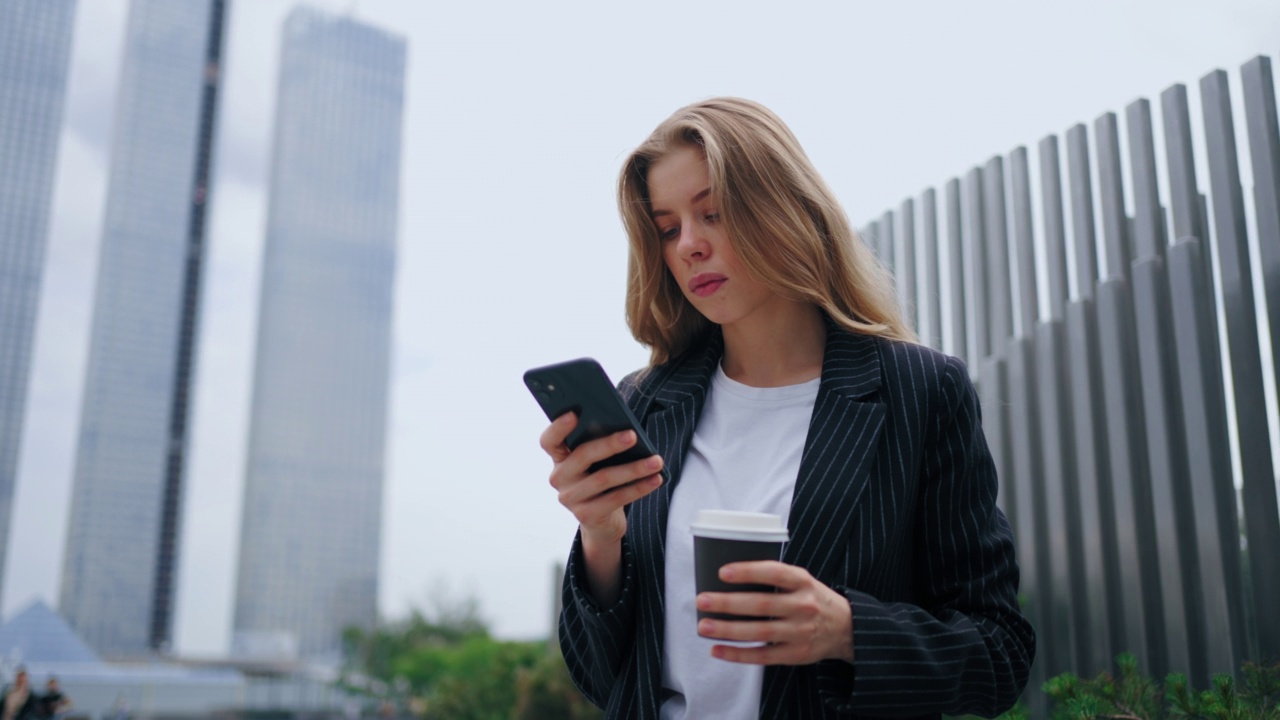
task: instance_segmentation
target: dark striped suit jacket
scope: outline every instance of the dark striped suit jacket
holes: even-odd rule
[[[1035,649],[1035,633],[1019,611],[1016,597],[1019,575],[1008,521],[996,506],[997,477],[981,428],[977,397],[962,361],[920,346],[849,333],[829,323],[823,370],[789,516],[791,538],[783,557],[849,598],[853,619],[854,662],[826,661],[805,667],[771,666],[765,670],[760,718],[891,717],[938,717],[939,713],[995,715],[1013,705],[1025,685]],[[559,640],[572,677],[587,699],[606,709],[608,718],[657,719],[662,698],[661,671],[664,619],[664,548],[668,507],[724,344],[718,330],[701,346],[637,379],[630,375],[620,387],[667,465],[672,481],[628,507],[628,530],[623,542],[623,581],[620,599],[610,608],[599,607],[589,593],[579,539],[575,540],[566,571]]]

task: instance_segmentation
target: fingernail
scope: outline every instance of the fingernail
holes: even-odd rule
[[[705,595],[699,595],[696,599],[696,604],[698,608],[705,610],[709,608],[710,604],[710,598]]]
[[[653,469],[657,469],[661,467],[662,463],[662,458],[656,455],[649,458],[646,462],[646,467]]]
[[[698,623],[698,633],[701,635],[709,635],[714,633],[715,626],[713,621],[707,620],[703,620]]]
[[[628,445],[635,441],[635,432],[628,430],[622,437],[622,442]]]
[[[736,574],[734,570],[727,566],[721,568],[719,572],[720,578],[725,581],[731,581]]]

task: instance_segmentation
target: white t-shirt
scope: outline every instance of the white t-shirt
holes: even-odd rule
[[[755,388],[733,381],[718,366],[669,508],[665,549],[665,620],[663,662],[663,701],[660,714],[661,719],[757,718],[764,666],[731,663],[713,658],[710,650],[717,642],[697,636],[692,535],[689,528],[699,510],[716,509],[774,513],[787,520],[820,379],[785,387]]]

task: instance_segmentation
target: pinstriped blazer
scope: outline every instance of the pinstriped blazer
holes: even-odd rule
[[[962,361],[921,346],[850,333],[829,322],[822,374],[791,506],[785,562],[802,567],[850,600],[853,620],[854,662],[826,661],[807,666],[766,667],[761,694],[760,718],[938,717],[940,713],[995,715],[1013,705],[1024,687],[1035,650],[1035,633],[1019,611],[1016,596],[1019,578],[1009,524],[995,504],[997,476],[982,432],[977,397]],[[600,608],[589,591],[578,537],[567,564],[558,637],[572,677],[584,695],[614,718],[656,719],[662,702],[661,671],[664,618],[664,548],[668,508],[715,369],[724,350],[718,329],[705,343],[638,379],[633,373],[620,388],[668,467],[671,481],[628,507],[628,529],[623,541],[623,579],[620,597],[612,607]]]

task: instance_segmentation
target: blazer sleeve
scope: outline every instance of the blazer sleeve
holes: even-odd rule
[[[920,492],[916,509],[914,575],[915,603],[883,602],[861,591],[837,587],[852,603],[854,653],[852,683],[842,683],[845,692],[832,698],[839,710],[889,716],[919,715],[925,712],[995,716],[1013,706],[1026,684],[1035,649],[1035,632],[1019,610],[1017,595],[1019,579],[1010,525],[995,504],[998,478],[982,431],[978,401],[963,362],[949,357],[941,379],[935,416],[929,421],[922,451]]]
[[[622,541],[623,576],[620,596],[610,607],[602,608],[590,593],[579,533],[575,538],[566,569],[562,593],[562,609],[559,620],[558,634],[561,651],[574,683],[586,698],[599,707],[605,707],[619,674],[631,651],[634,633],[636,599],[634,561],[626,536]]]
[[[632,651],[637,603],[635,560],[627,535],[622,538],[622,583],[619,597],[611,607],[601,608],[589,590],[580,530],[574,541],[566,568],[562,592],[562,609],[559,620],[558,636],[562,653],[574,683],[586,698],[599,707],[605,707],[619,674]],[[636,410],[638,372],[632,372],[619,383],[618,389],[632,409]]]

